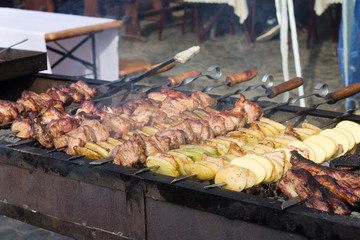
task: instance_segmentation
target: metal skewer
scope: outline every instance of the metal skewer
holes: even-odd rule
[[[69,147],[66,145],[64,146],[58,147],[51,150],[47,151],[47,153],[51,153],[56,151]]]
[[[8,147],[14,147],[27,144],[36,142],[36,140],[30,139],[25,139],[27,140],[23,140],[13,144],[11,144],[5,145]]]
[[[208,189],[220,187],[227,185],[227,183],[225,182],[221,182],[219,183],[213,184],[205,186],[204,185],[204,189]]]
[[[11,131],[4,133],[0,134],[0,137],[3,137],[4,136],[16,134],[20,132],[19,130],[13,130],[15,131]]]
[[[100,165],[111,162],[114,160],[113,156],[111,156],[101,159],[90,162],[88,163],[91,165]]]
[[[177,182],[182,181],[186,179],[195,177],[198,175],[196,174],[192,174],[190,175],[185,175],[174,179],[169,183],[173,184]]]
[[[85,157],[85,155],[77,155],[73,156],[67,159],[67,161],[75,160],[76,159]]]
[[[313,111],[317,109],[317,107],[323,104],[333,104],[340,100],[354,95],[359,92],[360,92],[360,83],[354,83],[350,85],[339,90],[335,92],[329,93],[325,96],[325,100],[321,101],[320,103],[314,104],[311,106],[307,108],[300,110],[297,112],[292,116],[280,121],[280,123],[283,123],[297,117],[302,115],[306,116],[306,114]]]
[[[154,166],[144,168],[139,170],[134,173],[134,175],[137,175],[142,173],[147,172],[153,169],[154,170],[156,170],[161,167],[157,165],[152,165]]]

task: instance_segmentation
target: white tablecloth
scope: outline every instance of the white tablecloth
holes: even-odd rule
[[[247,18],[249,13],[247,4],[246,0],[184,0],[185,2],[198,3],[212,3],[223,4],[227,4],[233,7],[234,8],[234,12],[240,19],[240,24],[243,24],[246,19]]]
[[[29,40],[14,47],[17,49],[31,50],[45,52],[47,51],[46,44],[55,48],[61,50],[54,42],[45,42],[45,34],[76,28],[94,25],[114,21],[111,19],[97,18],[45,12],[15,9],[9,8],[0,8],[0,47],[7,47],[26,38]],[[118,79],[118,28],[101,31],[95,34],[95,39],[97,59],[97,74],[99,79],[112,81]],[[66,59],[52,70],[50,64],[56,62],[61,56],[50,51],[48,53],[48,70],[44,72],[63,75],[74,76],[85,75],[93,72],[86,68],[81,64],[70,59]],[[75,56],[86,60],[92,63],[92,53],[90,40],[74,52]],[[87,36],[78,36],[66,39],[58,40],[59,43],[69,50]],[[93,77],[93,74],[86,77]]]
[[[342,0],[315,0],[314,9],[316,14],[320,16],[328,7],[329,5],[338,3],[342,3]]]

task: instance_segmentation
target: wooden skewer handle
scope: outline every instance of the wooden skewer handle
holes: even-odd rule
[[[201,74],[201,72],[197,71],[189,71],[173,77],[169,77],[166,82],[172,86],[178,85],[183,79],[196,76]]]
[[[225,80],[226,81],[230,82],[229,86],[231,87],[239,83],[251,80],[253,78],[257,75],[257,71],[255,70],[248,70],[246,71],[231,75],[228,75]]]
[[[327,94],[325,97],[326,100],[329,100],[328,104],[333,104],[337,102],[339,100],[355,95],[355,94],[360,92],[360,83],[354,83],[337,91],[332,93]]]
[[[299,77],[295,77],[295,78],[289,80],[276,86],[271,87],[266,90],[266,95],[267,93],[269,98],[273,98],[282,93],[289,91],[298,87],[302,85],[303,83],[303,79]]]
[[[164,67],[150,74],[149,76],[152,76],[159,73],[164,72],[169,70],[175,66],[175,62],[173,62]],[[161,63],[150,67],[150,69],[152,69],[156,67],[161,64]]]

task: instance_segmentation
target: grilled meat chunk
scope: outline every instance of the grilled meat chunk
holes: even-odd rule
[[[207,121],[209,125],[213,131],[215,135],[216,136],[223,135],[227,132],[226,129],[224,118],[220,116],[216,115],[211,115],[204,117],[204,121]]]
[[[30,136],[35,139],[43,146],[48,149],[54,148],[53,139],[50,133],[44,125],[40,123],[33,122],[31,125]]]
[[[89,101],[91,99],[91,95],[84,89],[77,84],[75,83],[71,83],[73,84],[70,84],[69,88],[74,91],[78,92],[84,96],[84,100],[87,101]]]
[[[132,120],[136,122],[138,127],[141,127],[147,125],[151,125],[155,123],[165,123],[169,120],[167,120],[167,116],[164,112],[153,106],[145,105],[139,105],[130,116]]]
[[[4,101],[0,103],[0,107],[1,119],[0,118],[1,123],[5,123],[9,122],[18,117],[18,112],[16,108],[11,103],[7,101]]]
[[[289,170],[284,178],[280,180],[279,185],[278,183],[279,188],[284,194],[288,198],[293,198],[297,196],[301,196],[305,200],[303,204],[308,207],[320,210],[334,213],[339,214],[346,215],[350,214],[350,210],[336,195],[331,192],[325,187],[318,183],[310,173],[304,169],[300,169],[298,170]]]
[[[317,180],[317,182],[329,189],[329,190],[341,199],[344,203],[348,203],[353,206],[357,206],[360,202],[360,198],[354,195],[350,192],[351,190],[346,189],[343,187],[337,184],[335,180],[331,177],[326,175],[318,175],[313,177]]]
[[[53,120],[55,120],[63,118],[67,116],[65,113],[65,115],[53,106],[52,106],[42,113],[41,120],[43,124],[47,124],[51,122]]]
[[[73,100],[73,99],[69,94],[54,87],[51,87],[45,92],[52,97],[52,99],[60,101],[63,103],[63,106],[67,106],[70,105]]]
[[[185,139],[187,143],[197,142],[196,141],[196,137],[190,125],[189,120],[184,120],[184,121],[178,124],[172,126],[167,129],[170,130],[180,130],[184,132]]]
[[[144,153],[144,150],[145,144],[142,139],[139,135],[134,135],[127,141],[121,145],[116,146],[111,152],[110,155],[115,158],[114,159],[114,163],[119,165],[126,166],[133,166],[139,162],[144,163],[146,159],[146,157]]]
[[[40,104],[40,110],[41,108],[40,112],[42,113],[45,112],[48,108],[53,107],[60,111],[60,112],[64,112],[63,102],[62,104],[62,102],[58,100],[51,99],[49,100],[48,100]]]
[[[245,99],[244,95],[240,94],[240,98],[236,101],[235,106],[231,111],[230,109],[231,112],[236,113],[244,113],[244,109],[245,110],[245,114],[247,121],[248,124],[252,123],[263,116],[263,111],[261,107],[256,103],[250,101],[246,99]]]
[[[88,141],[92,142],[96,142],[97,140],[94,130],[89,126],[85,125],[83,125],[67,133],[68,136],[71,137],[75,138],[79,138],[85,142],[89,142]]]
[[[209,123],[203,120],[198,120],[190,119],[186,121],[188,121],[194,133],[197,137],[197,139],[201,140],[205,140],[210,138],[214,138],[215,137],[215,133],[214,132],[210,126]]]
[[[112,114],[107,114],[104,118],[103,122],[101,123],[106,127],[107,127],[111,135],[115,137],[116,138],[121,138],[122,135],[125,134],[131,130],[134,129],[134,122],[129,119],[127,119],[118,115]]]
[[[330,163],[330,167],[333,168],[340,170],[343,170],[352,171],[360,169],[360,155],[356,154],[352,155],[342,156],[331,160]]]
[[[97,92],[96,88],[92,88],[87,85],[84,81],[80,80],[79,82],[78,80],[75,84],[77,85],[88,93],[91,97],[95,97],[97,93]]]
[[[25,112],[36,112],[40,111],[40,106],[36,103],[34,99],[30,97],[27,97],[23,98],[19,98],[17,101],[18,104],[22,104],[24,106],[25,110]]]
[[[31,124],[31,123],[30,119],[24,118],[19,118],[15,119],[11,126],[11,131],[20,131],[15,135],[18,137],[22,139],[26,139],[30,138]]]
[[[157,132],[155,135],[161,137],[168,137],[170,140],[170,147],[171,149],[175,149],[180,147],[180,145],[184,145],[186,142],[185,137],[185,133],[181,130],[169,130],[165,129]],[[149,154],[148,156],[150,156]]]
[[[80,125],[79,120],[72,118],[59,118],[61,119],[56,119],[49,122],[49,124],[47,124],[47,127],[51,135],[55,138],[59,137],[79,127]]]
[[[99,121],[95,120],[84,120],[82,123],[82,125],[86,125],[92,128],[94,131],[97,141],[106,141],[106,140],[110,135],[105,126],[100,123]]]
[[[209,106],[215,106],[217,105],[217,101],[216,99],[211,97],[207,94],[200,91],[198,91],[191,94],[191,98],[195,98],[201,101],[201,105],[202,107]]]

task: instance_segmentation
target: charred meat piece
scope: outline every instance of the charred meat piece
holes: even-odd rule
[[[71,96],[74,102],[78,102],[77,103],[85,101],[85,95],[73,88],[69,88],[66,86],[58,86],[59,90]]]
[[[161,137],[168,137],[170,140],[170,147],[171,149],[175,149],[180,147],[180,145],[184,145],[186,142],[185,137],[185,133],[181,130],[169,130],[165,129],[157,132],[155,135]]]
[[[44,102],[48,100],[50,99],[48,99],[44,100],[40,95],[32,91],[28,91],[26,90],[22,92],[21,97],[21,98],[25,99],[26,98],[32,98],[37,105],[39,105]]]
[[[107,114],[106,111],[102,110],[98,110],[93,102],[89,101],[84,101],[86,102],[83,102],[76,112],[75,116],[83,117],[89,119],[102,119]],[[107,108],[102,108],[105,109]]]
[[[17,101],[18,104],[22,104],[24,106],[25,110],[25,112],[38,112],[40,110],[40,106],[36,103],[34,99],[30,97],[27,97],[23,98],[19,98]]]
[[[14,102],[7,100],[0,100],[0,105],[3,104],[9,104],[16,110],[18,114],[21,114],[25,112],[25,106],[24,108],[23,104],[15,102]]]
[[[96,88],[92,88],[85,83],[84,81],[80,80],[81,81],[77,81],[75,84],[77,85],[88,93],[91,97],[95,97],[97,93],[97,92]]]
[[[215,106],[217,105],[217,101],[216,99],[211,97],[207,94],[200,91],[198,91],[191,94],[191,98],[195,98],[201,101],[201,105],[202,107],[211,106]]]
[[[301,140],[300,135],[293,130],[293,126],[291,125],[289,125],[289,127],[288,125],[284,131],[284,134],[295,137],[296,138],[299,140]]]
[[[151,125],[155,123],[166,123],[167,121],[167,115],[156,107],[147,105],[139,105],[131,115],[131,119],[134,120],[137,124],[137,126],[141,127],[147,125]]]
[[[55,138],[59,137],[79,127],[80,126],[79,121],[79,120],[72,118],[59,118],[61,119],[56,119],[49,122],[49,124],[47,124],[47,127],[51,135]]]
[[[127,141],[121,145],[116,146],[111,152],[110,155],[115,158],[114,159],[114,163],[119,165],[131,167],[140,162],[143,163],[145,162],[146,158],[144,151],[145,144],[142,139],[139,135],[134,135]]]
[[[15,119],[11,126],[11,131],[20,131],[15,135],[18,137],[22,139],[26,139],[30,138],[31,124],[31,123],[30,119],[26,118],[19,118]]]
[[[244,95],[240,94],[240,98],[236,101],[234,108],[231,110],[229,111],[236,113],[243,113],[245,109],[245,112],[248,124],[252,123],[257,120],[263,116],[263,111],[261,107],[256,103],[250,101],[246,99],[245,99]]]
[[[336,195],[331,192],[325,187],[318,183],[310,173],[304,169],[297,170],[289,170],[284,178],[280,180],[278,185],[279,189],[283,192],[286,197],[291,199],[297,196],[301,196],[304,200],[303,205],[312,208],[333,213],[344,215],[350,214],[350,210]]]
[[[101,123],[106,127],[107,127],[111,135],[115,137],[116,138],[121,138],[123,134],[127,133],[128,132],[133,129],[134,129],[134,122],[129,119],[122,117],[118,115],[112,114],[107,114],[104,118],[103,122]]]
[[[64,106],[67,106],[71,104],[73,100],[73,99],[69,94],[54,87],[50,88],[45,92],[48,94],[55,100],[58,100],[62,102]]]
[[[340,170],[343,170],[352,171],[360,169],[360,155],[356,154],[355,155],[351,155],[343,156],[336,158],[330,161],[330,167],[333,168]]]
[[[61,148],[66,146],[66,147],[68,146],[69,136],[67,135],[61,135],[63,136],[53,138],[53,140],[55,148]],[[75,154],[75,151],[74,152]]]
[[[206,120],[213,131],[215,135],[216,136],[223,135],[227,132],[226,129],[224,118],[220,116],[216,115],[211,115],[203,118],[205,122]]]
[[[95,120],[84,120],[82,123],[82,125],[86,125],[92,128],[94,131],[97,141],[106,141],[106,140],[110,135],[108,131],[107,130],[104,125],[102,125],[99,121]]]
[[[67,146],[68,146],[65,150],[66,153],[70,155],[76,155],[76,153],[74,149],[75,146],[79,146],[81,147],[85,145],[85,141],[81,138],[75,137],[68,137],[67,142]],[[64,144],[63,146],[65,146]]]
[[[96,136],[94,131],[91,127],[86,125],[83,125],[67,133],[68,136],[71,137],[75,138],[79,138],[85,142],[95,142],[97,141]]]
[[[341,186],[337,184],[335,180],[329,176],[325,175],[319,175],[315,176],[316,181],[327,188],[333,193],[341,199],[344,203],[348,203],[352,205],[353,206],[357,206],[360,202],[360,198],[354,195],[348,190]]]
[[[62,118],[66,117],[66,113],[65,115],[57,109],[54,107],[52,106],[45,111],[44,111],[41,117],[41,120],[43,124],[45,124],[49,123],[53,120],[61,119]]]
[[[51,99],[46,101],[41,104],[40,105],[40,110],[41,108],[40,112],[42,113],[46,111],[46,110],[52,106],[61,112],[65,112],[64,111],[63,103],[62,102],[58,100]]]
[[[202,120],[198,120],[190,119],[186,121],[188,121],[194,133],[197,137],[199,140],[203,140],[216,137],[214,132],[206,121]]]
[[[194,133],[188,120],[184,120],[184,121],[178,124],[172,126],[166,129],[171,130],[180,130],[184,132],[186,142],[189,143],[197,142],[196,135]]]
[[[40,123],[35,123],[34,121],[31,125],[30,136],[35,139],[43,146],[48,149],[54,148],[53,139],[50,133],[44,125]]]
[[[166,137],[158,136],[152,135],[154,136],[148,136],[142,135],[141,137],[144,143],[144,154],[147,156],[151,156],[155,155],[159,153],[164,153],[170,150],[170,139]]]
[[[11,103],[7,101],[2,101],[4,102],[0,103],[0,113],[2,114],[2,118],[0,119],[1,123],[5,123],[9,122],[18,117],[18,112],[16,108]]]
[[[79,93],[83,95],[85,99],[83,100],[88,101],[92,98],[91,97],[90,94],[84,89],[75,83],[71,83],[73,84],[70,84],[69,88],[71,89],[69,90],[74,90]]]

